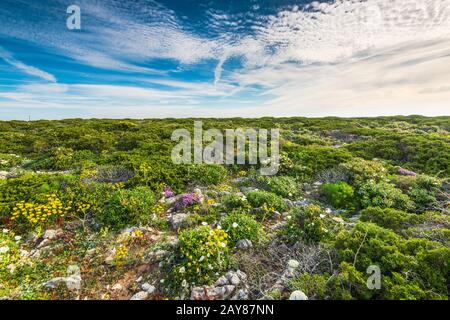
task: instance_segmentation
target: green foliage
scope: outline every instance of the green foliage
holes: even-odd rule
[[[371,223],[359,222],[353,229],[341,231],[336,238],[335,245],[341,264],[341,274],[338,283],[334,283],[334,287],[346,287],[346,292],[340,294],[342,299],[349,296],[362,299],[376,298],[385,299],[402,299],[406,297],[410,299],[441,299],[447,296],[446,282],[449,269],[448,260],[450,249],[439,244],[425,239],[416,239],[406,240],[393,232]],[[365,273],[367,269],[372,264],[380,267],[382,278],[381,290],[370,290],[364,285]]]
[[[146,187],[138,187],[130,190],[125,189],[116,191],[112,194],[108,204],[104,210],[99,212],[95,217],[97,221],[103,225],[109,226],[113,229],[120,229],[129,226],[133,226],[150,222],[152,217],[151,213],[152,207],[155,203],[155,198],[152,191]]]
[[[400,230],[406,228],[410,225],[416,224],[423,220],[421,216],[415,214],[409,213],[399,210],[388,208],[371,207],[361,211],[361,215],[360,220],[363,221],[372,222],[382,227],[389,229],[396,230]]]
[[[252,207],[256,208],[266,206],[274,209],[281,212],[285,211],[288,208],[283,198],[273,193],[265,191],[257,190],[252,190],[246,194],[248,201]]]
[[[220,165],[204,164],[194,165],[189,168],[189,176],[191,181],[198,184],[209,186],[219,185],[225,181],[227,177],[228,173],[224,167]]]
[[[213,229],[208,226],[203,226],[196,229],[183,231],[179,236],[178,250],[177,253],[179,261],[172,269],[174,281],[180,285],[184,282],[184,286],[189,285],[198,285],[211,284],[218,278],[217,274],[225,270],[229,262],[229,254],[228,235],[224,230],[218,229]]]
[[[355,199],[354,190],[351,186],[344,182],[340,182],[335,184],[326,184],[321,187],[322,191],[326,198],[329,203],[334,207],[340,209],[347,209],[351,210],[355,208]]]
[[[261,225],[257,222],[253,216],[238,211],[234,211],[226,216],[223,220],[221,224],[222,228],[228,233],[231,246],[235,246],[238,241],[241,240],[246,239],[251,241],[255,244],[259,242],[263,237],[263,229]]]
[[[230,210],[235,209],[240,209],[247,210],[250,208],[250,204],[248,202],[246,197],[245,196],[241,196],[234,194],[230,194],[223,196],[222,201],[222,202],[226,208]]]
[[[327,278],[325,275],[317,274],[302,273],[291,281],[290,284],[293,290],[300,290],[305,293],[309,300],[314,300],[323,299],[327,298]]]
[[[361,185],[357,192],[357,196],[359,197],[360,204],[362,208],[372,207],[390,208],[394,208],[402,210],[409,210],[414,208],[414,204],[411,200],[408,195],[404,194],[400,189],[395,188],[395,186],[389,183],[385,182],[376,182],[371,180]]]
[[[295,179],[291,177],[287,176],[275,176],[273,177],[259,177],[259,181],[262,185],[264,189],[268,191],[278,195],[284,198],[292,198],[296,197],[299,193],[299,187]]]
[[[283,233],[289,242],[294,243],[298,241],[310,242],[314,243],[322,241],[326,241],[330,239],[336,228],[336,224],[327,213],[325,213],[318,205],[309,205],[302,207],[298,207],[294,209],[287,223],[283,229]]]
[[[388,172],[386,168],[379,162],[375,161],[370,161],[359,158],[355,158],[350,162],[345,163],[340,165],[340,167],[348,171],[350,176],[350,183],[355,186],[359,186],[364,183],[368,181],[373,181],[378,182],[386,179],[386,176]]]

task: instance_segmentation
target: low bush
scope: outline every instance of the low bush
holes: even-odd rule
[[[219,185],[225,181],[228,174],[227,169],[220,165],[214,165],[202,164],[200,165],[194,165],[189,168],[189,179],[197,184],[208,186],[215,186]]]
[[[371,180],[361,185],[357,192],[359,198],[360,204],[362,208],[372,207],[390,208],[394,208],[402,210],[410,210],[414,208],[414,204],[411,200],[408,195],[404,194],[401,190],[396,188],[392,184],[385,182],[376,182]]]
[[[234,211],[226,216],[222,221],[221,225],[224,230],[228,233],[231,246],[235,246],[238,241],[245,239],[252,241],[253,244],[258,243],[262,239],[263,235],[263,229],[261,225],[256,221],[254,217],[248,214],[242,213],[238,211]]]
[[[287,223],[283,229],[283,233],[289,242],[294,243],[298,241],[303,241],[313,243],[329,240],[336,229],[336,224],[327,213],[325,213],[318,205],[309,205],[302,207],[298,207],[294,209]]]
[[[188,285],[204,285],[213,283],[219,276],[220,272],[225,270],[229,262],[229,252],[228,235],[224,230],[218,229],[213,229],[208,226],[203,226],[198,228],[184,231],[179,235],[179,240],[177,254],[178,263],[172,269],[171,274],[174,278],[174,282],[185,287]]]
[[[268,208],[272,208],[278,211],[282,212],[286,210],[287,206],[283,198],[273,193],[265,191],[257,190],[252,190],[246,194],[248,201],[253,208],[263,207],[265,204]]]
[[[355,209],[355,199],[354,190],[351,186],[344,182],[340,182],[335,184],[326,184],[321,187],[321,191],[326,198],[329,203],[334,207],[340,209],[347,209],[351,210]]]
[[[155,198],[152,191],[147,187],[138,187],[134,189],[129,189],[118,190],[113,193],[105,210],[99,212],[95,217],[97,221],[103,225],[108,226],[112,229],[120,229],[129,226],[136,226],[151,220],[152,207],[155,203]]]
[[[293,198],[298,195],[299,191],[299,187],[295,179],[291,177],[287,176],[277,176],[273,177],[260,177],[259,180],[260,183],[264,189],[275,194],[284,198]]]

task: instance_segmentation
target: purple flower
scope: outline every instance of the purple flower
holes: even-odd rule
[[[416,176],[417,174],[415,172],[402,168],[401,167],[398,171],[398,174],[406,176]]]
[[[198,195],[194,193],[188,193],[181,195],[181,196],[174,205],[174,209],[178,211],[179,210],[183,208],[185,208],[193,204],[200,202],[200,199]]]
[[[164,191],[164,195],[166,198],[170,198],[174,196],[175,195],[172,190],[168,187],[166,187]]]

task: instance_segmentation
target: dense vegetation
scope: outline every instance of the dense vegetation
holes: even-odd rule
[[[193,119],[135,120],[72,120],[23,122],[19,121],[0,122],[0,297],[19,299],[60,299],[69,298],[126,299],[138,292],[150,292],[145,298],[188,298],[195,287],[217,284],[230,269],[246,274],[245,298],[287,299],[294,290],[300,290],[311,299],[448,299],[450,267],[450,117],[431,118],[412,116],[344,119],[338,118],[312,119],[303,118],[203,119],[203,129],[277,128],[281,130],[281,165],[277,176],[260,176],[257,165],[174,165],[171,159],[173,129],[184,128],[193,131]],[[369,266],[377,266],[381,273],[381,289],[367,287]],[[73,282],[81,281],[81,286],[70,286],[65,275]],[[79,268],[77,276],[70,275]]]

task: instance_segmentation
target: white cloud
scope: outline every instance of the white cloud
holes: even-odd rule
[[[24,63],[13,58],[12,55],[1,47],[0,48],[0,59],[2,59],[9,64],[17,69],[18,69],[27,74],[30,75],[40,78],[44,80],[52,82],[56,82],[56,78],[52,75],[44,71],[39,69],[32,66],[27,65]]]

